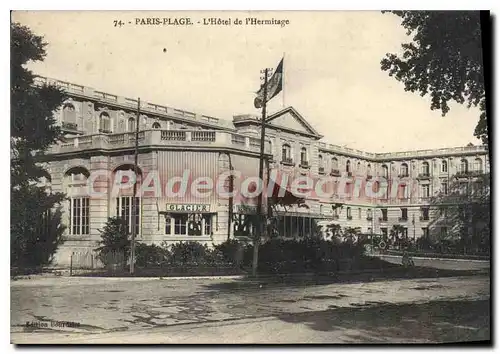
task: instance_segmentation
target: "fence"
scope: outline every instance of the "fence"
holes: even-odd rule
[[[116,251],[108,252],[102,259],[96,252],[90,251],[85,252],[72,252],[70,259],[70,275],[78,275],[104,271],[121,271],[127,266],[127,260],[123,252]]]

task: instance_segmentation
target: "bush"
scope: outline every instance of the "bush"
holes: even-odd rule
[[[110,217],[105,225],[103,230],[99,230],[101,234],[101,239],[98,244],[102,245],[96,249],[99,259],[106,265],[108,265],[120,263],[121,267],[125,265],[130,255],[130,241],[128,238],[128,227],[124,220],[118,217]]]
[[[171,257],[171,255],[168,248],[163,247],[155,245],[147,245],[139,242],[136,246],[135,254],[136,258],[135,262],[138,267],[161,267],[168,263]]]
[[[180,242],[172,245],[170,250],[171,254],[171,263],[174,265],[197,265],[209,263],[212,257],[211,252],[205,244],[201,244],[192,240],[187,242]]]

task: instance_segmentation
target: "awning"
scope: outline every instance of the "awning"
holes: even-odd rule
[[[276,181],[271,178],[269,184],[274,183],[272,194],[270,198],[273,204],[278,205],[290,206],[291,205],[299,205],[304,203],[305,199],[301,196],[297,196],[291,192],[290,185],[284,186],[281,185]]]

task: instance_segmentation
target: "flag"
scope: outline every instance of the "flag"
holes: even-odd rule
[[[267,97],[265,102],[267,102],[281,92],[283,87],[283,60],[282,58],[276,69],[273,75],[267,82]],[[255,108],[262,108],[264,101],[264,85],[262,85],[260,89],[257,93],[257,96],[254,101]]]

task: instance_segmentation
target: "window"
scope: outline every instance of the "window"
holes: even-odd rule
[[[70,103],[66,103],[63,107],[63,126],[64,124],[64,123],[68,123],[76,125],[77,121],[76,120],[76,111],[74,106]]]
[[[332,166],[331,167],[332,169],[337,170],[338,168],[338,159],[335,157],[333,157],[331,161]]]
[[[130,132],[134,132],[136,131],[135,120],[134,118],[129,118],[128,121],[128,131]]]
[[[104,112],[103,111],[100,115],[99,122],[99,131],[105,133],[111,133],[111,122],[108,113]]]
[[[424,207],[422,208],[421,209],[421,220],[428,221],[429,219],[429,209],[428,207]]]
[[[161,127],[161,126],[158,122],[154,122],[156,123],[153,123],[152,128],[155,129],[160,129]]]
[[[362,217],[362,212],[361,208],[358,208],[358,219],[361,219]]]
[[[191,236],[201,236],[202,234],[202,214],[188,214],[188,235]]]
[[[346,172],[349,173],[351,172],[350,166],[350,162],[348,159],[346,162]]]
[[[141,217],[140,213],[141,207],[141,202],[139,197],[135,197],[135,210],[134,214],[132,204],[133,203],[132,196],[123,196],[117,198],[116,203],[116,215],[122,218],[126,224],[129,233],[132,233],[133,217],[133,213],[135,216],[135,231],[136,235],[140,235],[140,227]]]
[[[446,160],[443,160],[441,164],[441,172],[446,173],[448,172],[448,164]]]
[[[448,217],[447,216],[447,207],[440,207],[440,215],[444,218]]]
[[[440,232],[440,236],[444,238],[447,236],[447,227],[441,227]]]
[[[449,194],[448,193],[448,183],[446,182],[442,182],[441,185],[441,192],[445,195]]]
[[[474,171],[477,172],[482,172],[482,160],[480,158],[476,158],[474,162]]]
[[[371,164],[368,164],[367,167],[367,176],[371,176]]]
[[[388,219],[388,210],[384,208],[382,210],[381,208],[382,216],[382,221],[387,221]]]
[[[426,226],[425,228],[422,228],[422,237],[427,238],[429,237],[429,230]]]
[[[383,238],[386,239],[388,235],[388,229],[387,227],[383,227],[381,228],[380,228]]]
[[[282,147],[282,161],[291,161],[291,149],[290,145],[286,144],[285,143]]]
[[[177,235],[186,235],[187,233],[187,225],[188,215],[186,214],[175,214],[173,215],[174,225],[174,234]]]
[[[303,165],[307,165],[308,161],[307,156],[307,149],[304,147],[302,147],[301,150],[301,155],[300,153],[301,160],[301,164]]]
[[[347,207],[347,217],[348,219],[352,219],[351,210],[351,208],[349,207]]]
[[[166,235],[170,235],[172,232],[172,227],[171,218],[169,214],[165,215],[165,233]]]
[[[402,185],[400,185],[400,199],[404,199],[408,198],[408,189],[406,185],[404,184]]]
[[[367,219],[370,220],[371,220],[373,215],[372,214],[372,209],[368,208],[367,211]]]
[[[323,157],[321,154],[319,155],[318,156],[319,172],[324,172],[324,164]]]
[[[409,228],[405,227],[403,229],[402,237],[404,238],[408,238],[408,229]]]
[[[384,178],[388,178],[389,174],[388,171],[388,167],[386,165],[382,165],[382,175]]]
[[[460,163],[459,170],[460,173],[467,173],[468,171],[468,163],[466,159],[462,159]]]
[[[429,163],[424,161],[422,164],[422,175],[427,176],[429,175],[430,171],[429,167]]]
[[[212,214],[203,214],[203,222],[204,230],[203,234],[206,235],[212,235]]]
[[[466,182],[463,182],[459,183],[459,194],[463,195],[467,194],[468,190],[468,183]]]
[[[426,184],[421,186],[421,197],[426,198],[428,198],[430,195],[430,185],[428,184]]]
[[[408,218],[408,209],[406,208],[401,208],[401,220],[407,220]]]
[[[70,198],[70,227],[69,229],[72,235],[89,235],[89,197],[83,198]]]
[[[409,173],[408,172],[408,165],[406,163],[402,163],[404,164],[401,164],[400,171],[400,177],[408,177]]]

